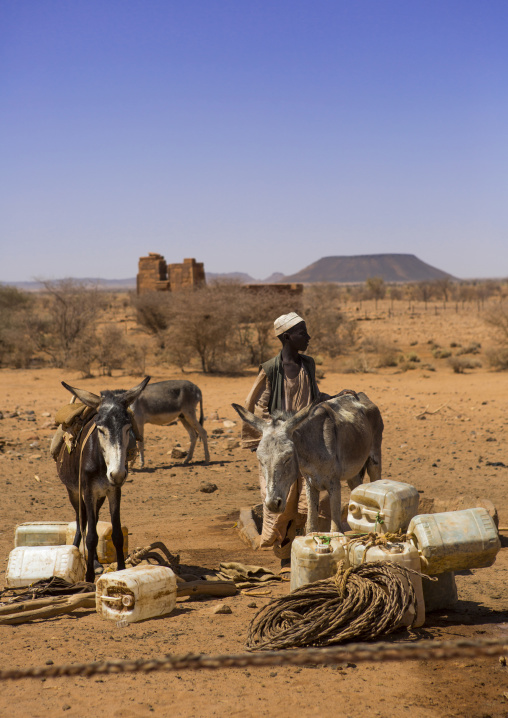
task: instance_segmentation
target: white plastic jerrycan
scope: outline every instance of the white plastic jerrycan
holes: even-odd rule
[[[66,534],[68,522],[48,521],[37,521],[23,523],[17,526],[15,530],[14,547],[28,546],[53,546],[66,544]]]
[[[168,614],[175,608],[177,595],[177,585],[175,573],[169,567],[150,565],[139,565],[133,568],[103,574],[96,583],[96,609],[98,614],[105,619],[130,623]]]
[[[71,583],[83,581],[85,576],[86,568],[84,559],[76,547],[64,545],[60,546],[22,546],[13,549],[9,556],[5,577],[5,586],[12,587],[28,586],[36,581],[59,577]]]
[[[336,573],[339,562],[347,559],[345,548],[347,540],[343,533],[336,532],[315,532],[302,536],[298,536],[294,539],[291,550],[291,571],[290,592],[303,585],[331,577]]]
[[[351,566],[356,567],[365,562],[388,561],[421,573],[419,552],[409,541],[403,542],[387,542],[386,545],[366,547],[363,543],[355,542],[348,545],[348,558]],[[412,606],[404,615],[400,625],[419,627],[425,623],[425,606],[421,575],[411,574],[411,581],[415,591],[417,601],[416,620],[412,623],[416,612]]]
[[[400,529],[405,530],[418,509],[419,495],[416,488],[406,483],[384,479],[358,486],[351,492],[348,509],[347,522],[353,531],[365,533],[373,532],[380,533],[396,532]]]
[[[419,552],[421,560],[422,572],[431,575],[467,569],[487,567],[493,564],[500,547],[500,539],[494,522],[486,509],[477,507],[464,510],[415,516],[408,526],[408,533]]]
[[[115,563],[117,559],[116,552],[112,539],[112,524],[107,522],[98,521],[96,526],[98,535],[97,554],[99,562],[103,564]],[[72,522],[67,525],[66,540],[67,545],[73,543],[76,531],[76,522]],[[128,556],[128,531],[127,527],[122,525],[123,541],[123,549],[124,557]],[[80,549],[83,553],[83,540],[80,544]]]

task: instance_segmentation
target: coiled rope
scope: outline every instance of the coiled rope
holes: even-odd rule
[[[282,649],[310,646],[322,646],[338,644],[353,640],[371,640],[390,633],[400,626],[403,616],[412,607],[414,611],[413,622],[417,612],[417,600],[410,575],[415,572],[392,562],[376,562],[366,563],[354,568],[346,568],[342,561],[334,577],[303,586],[263,607],[252,620],[248,632],[247,645],[251,650]]]

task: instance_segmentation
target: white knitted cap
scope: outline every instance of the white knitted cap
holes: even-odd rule
[[[282,334],[286,331],[299,323],[304,321],[304,319],[294,312],[278,317],[274,322],[274,330],[276,337]]]

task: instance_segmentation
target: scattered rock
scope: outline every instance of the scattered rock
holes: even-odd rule
[[[171,452],[171,457],[175,459],[182,459],[186,457],[188,452],[177,447],[174,447]]]
[[[56,425],[54,421],[52,420],[48,420],[41,425],[41,428],[56,428]]]
[[[230,429],[236,426],[236,422],[235,422],[231,420],[226,420],[223,422],[223,426],[226,428]]]
[[[46,661],[46,665],[54,665],[54,664],[53,660],[49,659]]]
[[[232,609],[226,604],[219,604],[213,607],[212,608],[212,614],[232,614]]]
[[[251,603],[247,604],[247,607],[252,608],[257,608],[257,606],[256,602],[249,602]]]
[[[232,450],[239,447],[240,443],[238,439],[230,438],[225,441],[225,446],[226,450]]]
[[[218,488],[219,487],[215,484],[210,482],[205,482],[207,483],[202,483],[199,488],[199,491],[203,493],[211,493],[215,492]]]
[[[212,430],[212,435],[220,435],[224,433],[224,430],[221,428],[215,428],[213,429]]]
[[[41,416],[46,417],[51,417],[51,413],[47,411],[43,411],[45,412],[41,412]]]
[[[0,420],[4,419],[4,415],[2,411],[0,411]]]

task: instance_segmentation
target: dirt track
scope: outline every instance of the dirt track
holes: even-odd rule
[[[124,718],[153,715],[197,716],[322,715],[396,717],[410,714],[425,717],[457,716],[505,718],[508,714],[508,670],[495,659],[330,667],[237,669],[211,672],[30,680],[1,685],[0,716],[105,715]],[[506,433],[507,421],[508,376],[480,370],[460,376],[442,367],[434,373],[420,369],[402,374],[388,369],[380,373],[357,376],[326,373],[320,388],[331,393],[345,387],[364,390],[381,408],[385,422],[383,476],[413,483],[424,497],[451,499],[460,494],[489,498],[498,508],[501,527],[508,525]],[[122,517],[128,527],[130,548],[160,539],[197,575],[217,568],[222,559],[279,567],[271,551],[253,552],[242,543],[234,526],[239,507],[258,502],[256,456],[239,448],[228,450],[225,442],[238,436],[238,423],[229,435],[222,420],[236,419],[230,402],[243,402],[255,375],[232,379],[189,374],[204,392],[212,465],[182,466],[167,454],[178,441],[185,447],[187,435],[180,427],[146,427],[146,469],[132,472],[123,492]],[[271,597],[254,599],[241,595],[223,601],[233,609],[230,615],[211,614],[216,601],[181,599],[173,615],[123,628],[99,619],[94,612],[82,610],[73,615],[36,624],[1,628],[2,667],[73,663],[105,659],[162,657],[166,654],[243,652],[248,623],[263,602],[288,590],[286,585],[275,588]],[[74,516],[47,450],[52,432],[49,418],[69,397],[60,385],[60,378],[93,391],[135,385],[140,377],[81,380],[74,374],[51,370],[0,372],[3,419],[0,423],[0,437],[8,442],[0,456],[0,483],[3,493],[0,533],[0,585],[17,524],[31,520],[74,520]],[[494,567],[457,575],[460,602],[455,610],[431,615],[417,635],[436,639],[508,637],[508,543],[506,539]],[[199,486],[205,481],[216,483],[219,489],[211,494],[200,493]],[[154,380],[171,377],[154,370]],[[195,459],[202,460],[202,446],[197,446]],[[212,436],[213,428],[225,430],[223,434]]]

